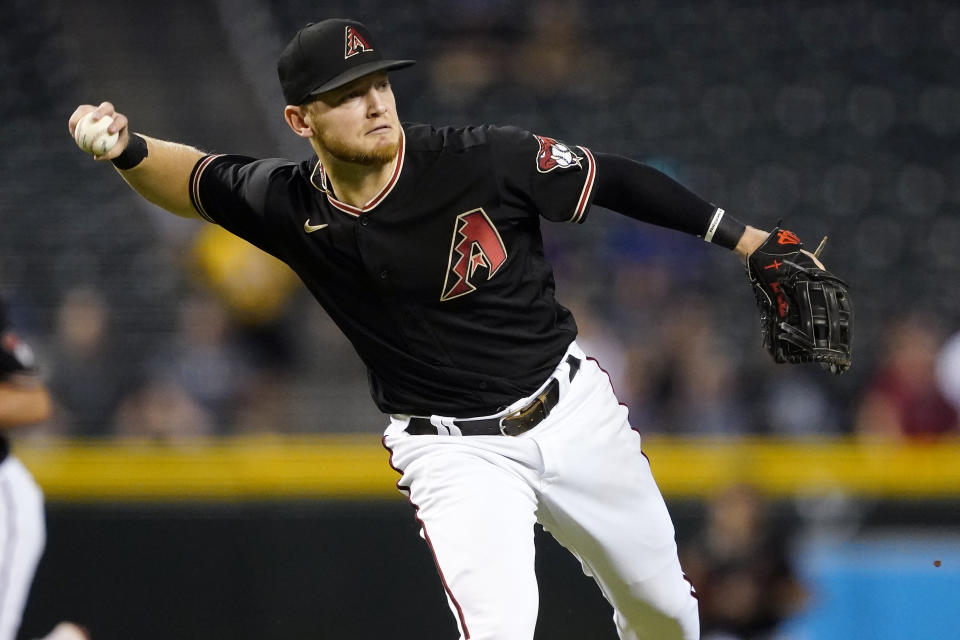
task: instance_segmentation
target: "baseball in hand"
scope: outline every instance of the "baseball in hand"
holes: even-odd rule
[[[99,156],[108,152],[118,140],[119,133],[110,134],[107,130],[113,121],[112,116],[106,115],[95,121],[91,120],[93,113],[92,111],[79,120],[76,126],[74,137],[79,148],[88,153]]]

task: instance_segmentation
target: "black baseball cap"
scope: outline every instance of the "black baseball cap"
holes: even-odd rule
[[[383,59],[366,26],[359,22],[345,19],[329,19],[316,23],[310,23],[298,31],[282,52],[277,65],[278,73],[284,97],[289,105],[300,105],[311,97],[344,85],[363,76],[376,72],[404,68],[416,63],[412,60],[393,60]]]

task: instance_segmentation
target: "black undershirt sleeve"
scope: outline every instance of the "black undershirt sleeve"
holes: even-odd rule
[[[712,242],[731,249],[735,247],[746,226],[727,214],[723,214],[716,220],[718,207],[702,199],[674,180],[652,167],[618,155],[605,153],[595,153],[597,172],[594,199],[594,204],[617,212],[637,220],[702,237],[706,234],[712,223],[719,223],[712,234]]]

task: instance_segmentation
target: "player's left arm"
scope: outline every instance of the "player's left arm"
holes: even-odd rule
[[[769,234],[769,232],[754,227],[747,224],[744,230],[733,250],[741,259],[745,262],[749,255],[761,245]]]
[[[761,230],[749,227],[715,205],[703,199],[662,172],[648,165],[614,154],[596,153],[597,173],[594,200],[595,204],[640,221],[698,236],[734,251],[744,258],[762,243],[767,234]]]
[[[734,251],[744,261],[767,239],[769,232],[743,223],[714,204],[704,200],[681,184],[651,166],[614,154],[596,153],[597,173],[594,200],[595,204],[641,221],[691,234]],[[805,251],[823,268],[822,263],[810,253]]]
[[[594,199],[596,204],[642,221],[689,233],[732,250],[745,262],[760,312],[763,344],[776,362],[816,362],[832,373],[841,374],[850,367],[853,324],[853,308],[846,282],[827,270],[817,257],[820,247],[813,253],[806,250],[796,234],[778,227],[769,233],[740,222],[720,208],[702,199],[656,169],[619,156],[596,153],[597,171]]]

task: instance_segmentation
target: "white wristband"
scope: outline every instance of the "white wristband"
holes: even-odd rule
[[[705,242],[711,242],[725,212],[722,208],[717,208],[703,238]]]

